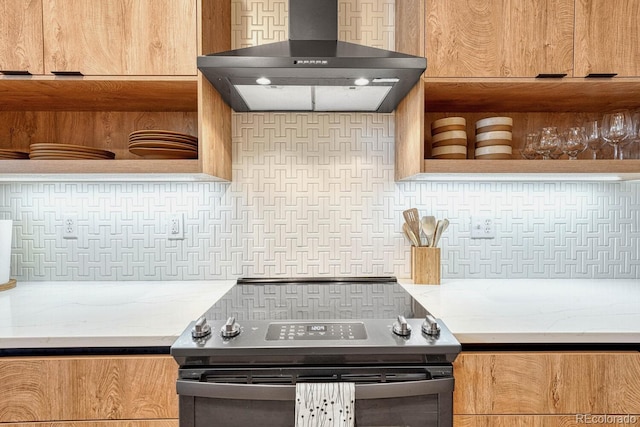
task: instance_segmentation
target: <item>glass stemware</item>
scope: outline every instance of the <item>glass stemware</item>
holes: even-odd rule
[[[536,152],[541,155],[543,160],[547,160],[551,159],[551,155],[556,151],[559,145],[560,138],[556,127],[544,127],[541,131],[536,148]]]
[[[538,133],[528,133],[526,137],[525,143],[523,149],[521,150],[521,154],[524,159],[532,160],[536,158],[537,154],[536,147],[538,143],[539,135]]]
[[[613,159],[622,159],[620,147],[621,143],[627,139],[631,132],[631,116],[629,110],[618,110],[611,113],[608,113],[603,116],[602,127],[602,136],[606,142],[613,146],[614,150]]]
[[[600,124],[598,120],[587,121],[584,126],[585,130],[585,134],[587,141],[588,147],[592,152],[592,158],[593,160],[597,159],[598,152],[600,151],[606,142],[601,136]]]
[[[586,136],[584,128],[580,127],[570,127],[565,133],[564,137],[562,141],[562,151],[569,156],[569,160],[577,160],[577,156],[581,153],[587,149],[588,145]]]
[[[630,135],[628,139],[629,143],[628,142],[626,152],[624,155],[625,158],[634,159],[640,159],[640,110],[638,110],[633,112],[631,118],[632,122]]]

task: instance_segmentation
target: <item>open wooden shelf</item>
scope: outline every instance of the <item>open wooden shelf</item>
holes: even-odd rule
[[[0,181],[25,180],[90,180],[94,178],[101,180],[121,180],[128,181],[137,179],[150,180],[174,180],[179,177],[180,179],[218,181],[217,177],[202,173],[202,167],[199,160],[170,159],[164,160],[147,159],[135,160],[127,159],[123,160],[90,160],[86,161],[66,160],[0,160]]]
[[[423,78],[425,95],[425,112],[442,111],[475,112],[507,111],[522,112],[594,112],[601,113],[620,108],[640,108],[640,78],[607,78],[603,79],[585,78],[565,78],[558,79],[512,78]]]
[[[40,75],[35,76],[0,76],[0,111],[131,111],[197,111],[197,76],[166,76],[154,77],[142,76],[138,77],[112,76],[61,77]]]
[[[554,180],[561,181],[582,180],[593,181],[616,180],[640,180],[640,160],[493,160],[457,160],[429,159],[423,161],[422,173],[406,178],[406,180],[509,180],[513,181],[524,180]]]

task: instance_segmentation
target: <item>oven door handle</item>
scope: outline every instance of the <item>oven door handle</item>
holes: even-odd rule
[[[208,398],[227,399],[264,400],[286,401],[295,399],[296,391],[295,385],[243,384],[221,383],[212,383],[183,380],[177,380],[177,395]],[[429,380],[392,383],[362,384],[355,384],[355,394],[356,400],[408,397],[453,392],[454,378],[442,378]]]

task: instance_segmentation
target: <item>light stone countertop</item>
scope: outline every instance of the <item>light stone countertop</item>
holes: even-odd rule
[[[17,287],[0,293],[0,349],[19,348],[116,347],[169,347],[191,322],[207,311],[210,306],[235,284],[234,280],[222,281],[157,281],[122,282],[112,281],[78,282],[18,282]]]
[[[441,318],[461,343],[478,344],[517,344],[532,343],[575,344],[579,343],[630,344],[640,344],[640,279],[629,280],[539,279],[498,280],[486,279],[471,280],[444,280],[441,285],[413,285],[408,281],[401,281],[407,290],[436,317]]]
[[[640,344],[640,280],[500,280],[475,279],[471,280],[444,280],[441,285],[414,285],[408,280],[399,280],[404,287],[433,314],[442,319],[462,344],[575,343]],[[32,349],[80,347],[169,347],[190,323],[201,315],[234,284],[235,280],[222,281],[98,282],[25,282],[8,291],[0,292],[0,349]]]

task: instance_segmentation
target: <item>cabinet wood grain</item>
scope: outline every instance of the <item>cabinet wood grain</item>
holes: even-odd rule
[[[43,54],[42,4],[41,0],[0,0],[0,70],[7,71],[27,71],[33,74],[42,74],[44,69],[43,64]]]
[[[399,180],[409,175],[414,175],[421,172],[424,146],[423,142],[425,133],[423,116],[424,112],[424,82],[421,80],[400,103],[396,110],[395,139],[403,143],[395,143],[395,157],[396,161],[395,174],[395,179]],[[421,56],[424,49],[424,14],[425,0],[408,0],[396,4],[396,50],[411,55]]]
[[[231,0],[102,0],[98,3],[79,0],[36,0],[42,1],[37,20],[44,21],[45,59],[48,71],[79,71],[87,75],[79,77],[58,77],[49,74],[30,77],[0,76],[0,91],[3,97],[0,107],[0,147],[27,151],[31,142],[57,142],[92,146],[116,152],[116,160],[98,160],[87,162],[64,160],[46,161],[0,160],[0,173],[13,175],[54,174],[80,179],[89,174],[122,174],[124,180],[132,174],[170,174],[177,179],[231,180],[231,110],[206,80],[196,72],[197,55],[231,49]],[[139,129],[168,129],[199,136],[198,159],[143,159],[128,152],[127,133]],[[22,0],[0,0],[0,6],[3,2],[26,3]]]
[[[220,95],[200,72],[198,76],[198,132],[199,140],[206,142],[200,144],[199,159],[202,172],[228,181],[232,180],[232,117],[231,108],[225,103]],[[231,0],[209,1],[201,0],[198,21],[202,23],[201,36],[199,40],[198,51],[200,55],[224,51],[231,49]]]
[[[575,32],[575,76],[582,77],[590,73],[617,73],[619,77],[625,76],[634,77],[640,76],[640,30],[637,19],[640,15],[640,2],[624,0],[575,0],[576,15]]]
[[[137,427],[137,420],[157,426],[149,420],[160,419],[163,427],[168,420],[177,418],[177,396],[175,392],[175,381],[177,377],[177,363],[169,356],[157,356],[97,357],[64,357],[0,358],[0,409],[0,420],[7,423],[64,421],[68,426],[77,421],[124,420]]]
[[[197,112],[124,112],[102,111],[98,112],[70,111],[14,111],[4,112],[0,111],[0,148],[18,150],[28,152],[30,143],[49,142],[90,146],[114,152],[117,159],[142,159],[128,151],[128,136],[132,131],[144,129],[165,129],[197,135]],[[37,162],[37,160],[23,160],[22,162]]]
[[[3,427],[178,427],[178,419],[173,419],[171,420],[147,420],[135,421],[125,420],[103,421],[95,421],[55,422],[49,422],[43,423],[39,422],[31,423],[12,423],[0,424]]]
[[[425,75],[429,77],[534,77],[541,73],[573,73],[573,42],[574,0],[427,0],[426,15],[426,53],[428,65]]]
[[[640,27],[632,22],[639,4],[634,0],[559,0],[454,0],[450,1],[424,0],[423,6],[418,1],[396,2],[396,50],[414,54],[415,46],[424,45],[428,66],[422,81],[423,93],[413,90],[396,109],[395,145],[395,180],[438,180],[452,178],[473,178],[520,179],[529,174],[541,179],[614,179],[627,180],[640,178],[640,160],[589,160],[585,152],[579,162],[561,161],[545,162],[521,159],[519,152],[526,134],[543,124],[561,127],[583,124],[585,118],[597,118],[607,111],[620,108],[640,109],[640,77],[618,77],[611,79],[592,79],[574,76],[574,52],[601,49],[618,52],[637,66],[638,44],[636,40]],[[432,160],[428,125],[433,118],[462,115],[472,122],[477,118],[504,115],[514,116],[515,151],[512,160],[473,160],[473,146],[469,146],[467,160]],[[612,36],[585,36],[585,26],[594,34],[616,27]],[[611,8],[615,10],[600,30],[596,21]],[[567,73],[566,78],[535,78],[540,73],[556,74]],[[414,19],[420,7],[424,7],[424,20]],[[585,40],[582,44],[577,41],[574,51],[574,33]],[[467,132],[472,144],[474,130],[471,126]],[[617,34],[629,34],[628,38],[621,41]],[[418,117],[422,107],[424,114],[423,124]],[[622,10],[625,15],[624,20],[615,17]],[[632,68],[626,75],[638,75]],[[405,27],[402,22],[405,18],[411,24]]]
[[[455,363],[456,388],[454,392],[454,411],[456,415],[563,415],[588,414],[640,414],[640,352],[628,352],[473,352],[461,354]]]
[[[454,416],[454,427],[583,427],[588,424],[582,421],[581,414],[577,415],[520,415],[516,416],[502,415],[478,416],[468,416],[466,415]],[[616,427],[637,425],[637,423],[622,423],[618,421],[613,422],[593,423],[599,427]]]
[[[197,71],[196,64],[197,49],[196,0],[138,0],[134,2],[123,0],[104,0],[97,2],[88,2],[84,0],[43,0],[43,20],[45,72],[60,71],[78,71],[85,75],[195,75]]]

